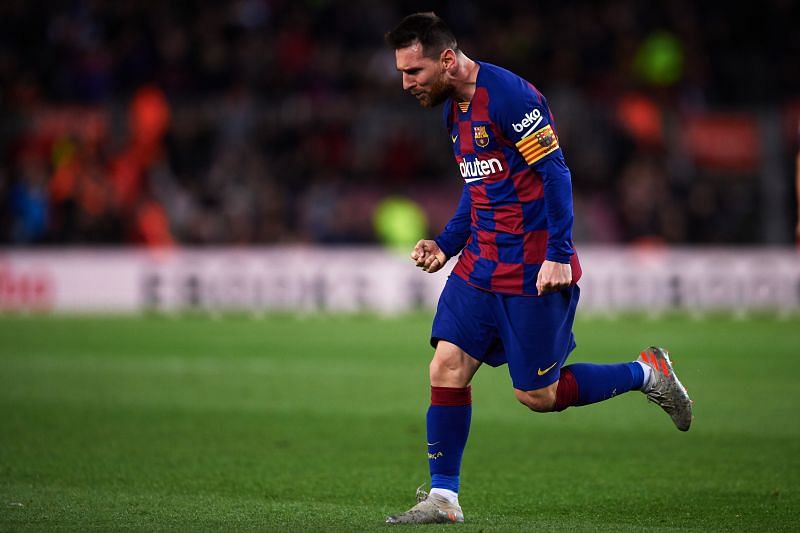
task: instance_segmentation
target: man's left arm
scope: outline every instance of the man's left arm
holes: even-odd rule
[[[547,217],[548,237],[546,258],[540,269],[537,281],[537,290],[539,294],[561,290],[569,286],[572,281],[570,260],[575,251],[572,245],[573,206],[572,197],[571,176],[562,154],[543,159],[534,165],[534,169],[542,176],[545,207]]]
[[[548,237],[546,255],[537,279],[537,289],[539,294],[561,290],[572,283],[570,260],[574,252],[572,244],[573,206],[572,199],[571,176],[560,147],[558,137],[553,127],[553,120],[544,97],[533,88],[523,88],[499,106],[497,116],[504,132],[513,143],[527,164],[541,176],[547,223]]]

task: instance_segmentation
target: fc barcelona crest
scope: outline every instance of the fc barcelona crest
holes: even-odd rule
[[[550,128],[543,128],[543,130],[536,133],[536,137],[540,146],[546,148],[552,145],[555,140],[553,132]]]
[[[486,130],[486,125],[480,126],[473,126],[475,144],[480,147],[486,147],[489,143],[489,136]]]

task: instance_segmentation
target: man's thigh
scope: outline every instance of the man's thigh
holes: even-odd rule
[[[487,363],[493,366],[505,363],[492,309],[496,295],[471,286],[463,280],[451,274],[440,297],[433,323],[431,337],[431,344],[435,349],[441,340],[446,341],[458,347],[478,361]]]
[[[503,303],[496,311],[498,327],[514,388],[524,391],[546,388],[560,378],[560,369],[575,345],[572,329],[580,291],[576,285],[560,291],[540,297],[521,297],[511,296],[503,298]]]

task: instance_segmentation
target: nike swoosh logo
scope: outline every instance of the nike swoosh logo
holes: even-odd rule
[[[451,136],[451,139],[453,143],[455,143],[458,137],[458,135],[454,135],[456,136]]]
[[[427,442],[425,443],[429,446],[433,446],[438,444],[442,441],[438,441],[433,443],[427,443]]]
[[[539,376],[543,376],[544,375],[555,367],[558,362],[556,360],[556,362],[544,370],[543,371],[540,367],[537,371],[537,372]]]

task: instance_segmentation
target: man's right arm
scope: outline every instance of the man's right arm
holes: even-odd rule
[[[470,234],[470,197],[468,186],[465,185],[455,214],[446,225],[444,231],[434,240],[419,240],[411,254],[411,259],[415,261],[417,266],[430,273],[439,271],[449,259],[460,252],[465,246]]]
[[[442,233],[434,239],[436,243],[444,253],[448,259],[456,255],[463,249],[466,244],[470,234],[470,225],[471,219],[470,212],[471,202],[469,190],[469,186],[465,184],[462,193],[456,212],[446,225]]]

